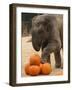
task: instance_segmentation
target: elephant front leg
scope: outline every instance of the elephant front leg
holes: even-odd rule
[[[50,55],[48,56],[45,58],[46,57],[43,58],[42,56],[41,63],[48,63],[46,62],[51,63],[50,60]]]
[[[50,58],[50,54],[47,59],[47,62],[50,63],[51,63]]]
[[[55,63],[56,68],[60,68],[61,66],[61,58],[60,51],[58,51],[54,53],[55,55],[55,59],[56,65]]]
[[[53,52],[60,51],[60,48],[58,43],[48,43],[48,45],[44,48],[43,48],[41,57],[43,62],[49,62],[50,64],[50,54]],[[57,53],[55,53],[56,57],[56,61],[58,59],[59,53],[57,56]],[[58,63],[58,62],[57,61],[57,63]]]

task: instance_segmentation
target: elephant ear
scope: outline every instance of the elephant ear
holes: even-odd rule
[[[61,42],[59,29],[58,27],[57,16],[50,16],[49,18],[48,29],[46,30],[50,30],[50,37],[49,37],[51,41],[51,43],[58,43],[56,44],[59,50],[61,47]]]
[[[37,16],[34,16],[32,19],[32,25],[34,25],[34,22]]]
[[[54,17],[52,17],[48,15],[48,16],[45,17],[45,20],[47,27],[46,31],[49,32],[53,29],[53,21]]]

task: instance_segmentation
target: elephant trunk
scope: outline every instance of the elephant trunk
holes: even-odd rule
[[[38,39],[38,35],[36,33],[32,32],[32,42],[33,48],[37,51],[39,51],[41,46],[41,42],[39,37]]]

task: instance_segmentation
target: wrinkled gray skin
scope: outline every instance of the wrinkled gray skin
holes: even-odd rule
[[[45,14],[47,15],[43,14],[45,15],[39,15],[34,17],[32,21],[32,43],[33,47],[36,51],[40,51],[38,50],[42,49],[41,61],[42,63],[49,62],[50,64],[50,55],[53,51],[55,55],[56,67],[59,67],[57,68],[61,67],[61,62],[60,49],[63,48],[63,16],[61,15],[49,15]]]

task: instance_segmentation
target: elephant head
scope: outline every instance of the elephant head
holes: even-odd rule
[[[35,16],[32,21],[32,44],[35,50],[38,51],[39,51],[42,46],[42,44],[47,38],[48,40],[49,35],[49,31],[51,27],[51,26],[48,25],[48,21],[46,17],[44,16],[46,15],[37,15],[39,16]],[[48,28],[47,29],[47,27],[48,27]]]

